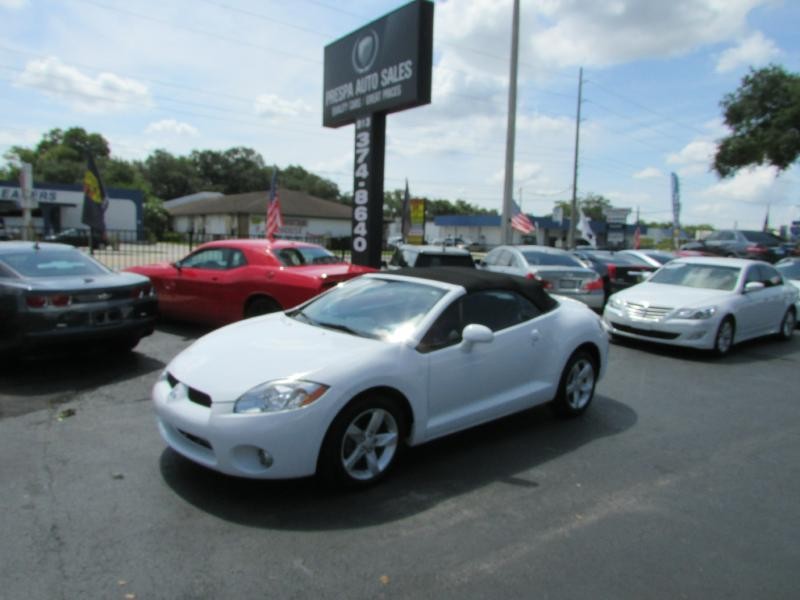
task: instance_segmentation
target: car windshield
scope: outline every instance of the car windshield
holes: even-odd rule
[[[30,277],[86,276],[104,274],[109,272],[106,268],[77,250],[56,250],[40,249],[4,254],[0,257],[0,261],[23,276]]]
[[[297,266],[328,264],[341,262],[337,257],[321,247],[312,246],[310,247],[300,247],[282,248],[275,251],[276,256],[283,265],[288,267]]]
[[[372,278],[360,278],[341,285],[298,310],[287,313],[290,317],[312,325],[344,331],[359,336],[390,341],[402,341],[410,335],[435,304],[446,294],[446,290],[420,283]]]
[[[648,282],[699,288],[731,291],[735,289],[741,271],[739,267],[704,264],[693,264],[673,261],[667,264],[656,272]]]
[[[524,251],[522,254],[529,265],[538,266],[558,266],[583,267],[578,260],[569,255],[552,252],[528,251]]]
[[[796,280],[800,280],[800,260],[796,261],[790,261],[776,265],[776,268],[781,274],[784,278]]]

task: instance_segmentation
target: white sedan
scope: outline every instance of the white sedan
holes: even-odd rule
[[[388,472],[404,445],[415,445],[549,401],[559,414],[574,417],[584,412],[592,401],[596,383],[606,369],[608,339],[598,316],[579,302],[552,299],[536,281],[470,269],[442,267],[371,274],[345,283],[294,309],[242,321],[209,333],[172,360],[151,392],[162,437],[175,451],[202,465],[227,474],[255,478],[293,478],[319,474],[335,483],[356,486],[374,483]]]
[[[777,334],[784,339],[791,339],[797,318],[795,305],[798,290],[786,283],[773,266],[764,262],[729,258],[696,257],[673,260],[662,267],[647,281],[612,295],[603,313],[603,323],[612,336],[620,336],[680,346],[712,350],[721,355],[728,353],[735,343],[764,335]]]

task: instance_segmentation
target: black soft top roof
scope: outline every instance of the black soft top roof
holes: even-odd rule
[[[428,268],[405,268],[389,272],[389,274],[426,279],[462,286],[469,292],[491,290],[505,290],[517,292],[530,300],[542,311],[548,311],[558,304],[549,296],[538,281],[517,276],[466,267],[430,267]]]

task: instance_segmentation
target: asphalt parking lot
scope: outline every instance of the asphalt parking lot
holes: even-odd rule
[[[543,407],[412,450],[387,482],[361,493],[334,493],[309,481],[259,482],[228,478],[192,465],[165,448],[157,433],[149,401],[150,386],[170,358],[203,332],[201,328],[164,324],[129,356],[81,355],[2,368],[0,372],[0,597],[9,599],[156,598],[796,598],[800,552],[800,330],[789,343],[766,339],[740,346],[726,359],[632,343],[612,346],[608,373],[589,412],[578,421],[559,421]]]

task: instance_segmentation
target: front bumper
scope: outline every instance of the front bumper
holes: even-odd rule
[[[706,319],[643,319],[630,316],[624,311],[607,304],[603,313],[603,325],[608,333],[617,336],[684,347],[703,349],[710,349],[714,347],[719,320],[714,318]]]
[[[309,476],[315,473],[319,451],[328,426],[327,413],[315,404],[299,409],[263,414],[238,414],[233,412],[234,402],[215,403],[198,398],[197,393],[181,383],[174,385],[167,381],[158,381],[152,391],[159,431],[165,442],[174,450],[192,461],[211,469],[230,475],[261,479],[285,479]]]

